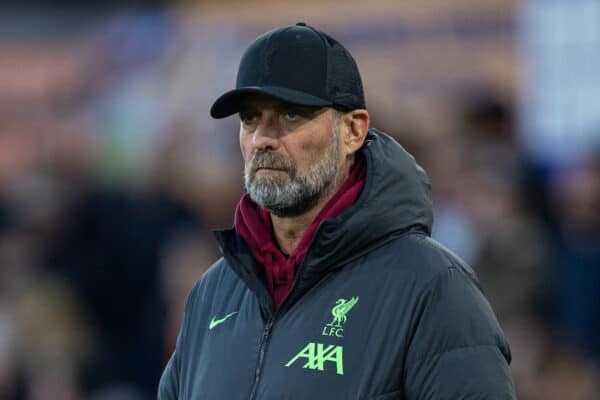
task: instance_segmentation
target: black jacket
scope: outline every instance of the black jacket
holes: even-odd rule
[[[157,395],[160,400],[191,399],[197,400],[266,399],[272,400],[313,399],[516,399],[508,365],[511,357],[507,343],[470,267],[430,237],[432,214],[429,182],[425,173],[402,147],[387,135],[371,128],[363,152],[367,165],[365,187],[355,204],[334,219],[322,222],[315,234],[303,262],[298,268],[292,290],[276,312],[266,286],[262,267],[256,263],[244,241],[232,230],[215,232],[223,255],[200,280],[189,297],[176,349],[163,374]]]

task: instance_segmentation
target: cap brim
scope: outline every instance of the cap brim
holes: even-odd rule
[[[241,99],[247,94],[262,94],[280,100],[294,104],[306,106],[310,106],[323,107],[332,105],[331,102],[309,94],[302,92],[286,88],[270,86],[262,87],[245,87],[232,90],[227,92],[221,96],[215,101],[210,110],[210,115],[214,118],[218,119],[227,117],[240,111]]]

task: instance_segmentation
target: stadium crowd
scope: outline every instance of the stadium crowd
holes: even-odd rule
[[[133,21],[116,19],[99,27],[82,40],[39,39],[0,46],[0,212],[0,398],[10,400],[153,399],[160,374],[173,348],[188,290],[219,255],[209,229],[232,225],[233,210],[242,190],[241,164],[234,120],[215,128],[208,116],[208,108],[187,97],[186,90],[203,63],[202,49],[195,49],[188,36],[157,16],[151,15]],[[468,95],[460,94],[448,108],[447,123],[431,132],[372,109],[374,125],[394,134],[424,167],[432,179],[435,215],[433,236],[472,264],[512,346],[512,368],[520,399],[595,399],[600,391],[600,148],[594,157],[561,167],[534,164],[518,143],[514,102],[486,88]]]

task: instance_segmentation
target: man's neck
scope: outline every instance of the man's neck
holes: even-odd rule
[[[339,189],[338,187],[320,200],[317,205],[302,215],[294,217],[278,217],[271,214],[272,224],[275,238],[282,252],[286,254],[291,254],[297,248],[305,233],[320,212],[327,203]]]

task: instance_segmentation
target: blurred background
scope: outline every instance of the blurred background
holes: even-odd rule
[[[110,0],[99,2],[22,0],[18,5],[0,5],[0,400],[152,400],[163,367],[173,349],[188,291],[218,255],[209,229],[232,226],[234,207],[242,191],[242,164],[237,141],[237,119],[211,120],[207,111],[217,95],[233,86],[240,54],[255,36],[274,27],[304,21],[333,35],[352,51],[361,69],[373,125],[394,135],[426,169],[432,178],[435,210],[434,237],[472,264],[511,344],[513,355],[512,369],[520,399],[599,399],[600,391],[600,0],[414,0],[326,1],[224,0],[220,1]]]

